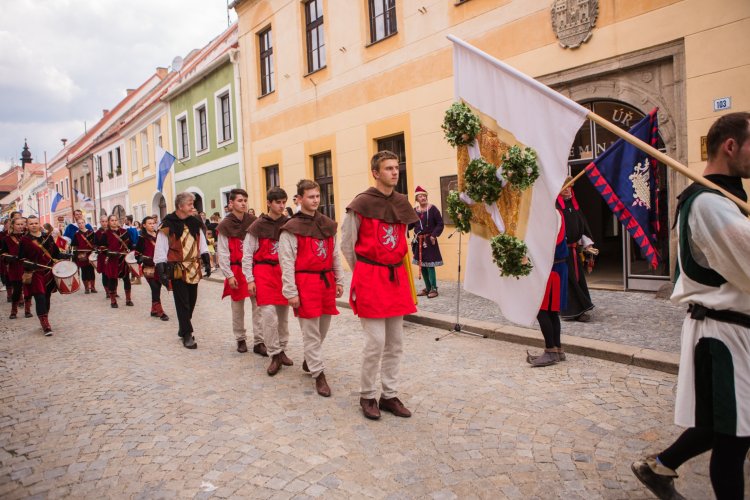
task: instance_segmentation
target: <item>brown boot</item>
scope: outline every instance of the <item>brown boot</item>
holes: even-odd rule
[[[45,337],[46,336],[51,336],[52,334],[52,329],[50,325],[48,320],[48,316],[46,314],[44,315],[40,315],[39,317],[40,323],[43,329]]]
[[[26,318],[30,318],[34,316],[31,312],[31,307],[32,301],[30,297],[29,299],[25,299],[24,304],[24,317]]]
[[[153,317],[159,317],[159,315],[156,309],[157,302],[152,302],[152,304],[150,312],[150,316]]]
[[[379,401],[379,409],[390,412],[395,416],[407,418],[411,417],[411,413],[403,404],[397,397],[389,398],[388,399],[381,397]]]
[[[168,315],[164,312],[163,308],[160,302],[156,302],[156,311],[158,315],[159,318],[163,321],[168,321],[169,319]]]
[[[277,354],[272,356],[272,360],[267,369],[267,373],[269,376],[273,376],[277,374],[280,370],[282,366],[281,354]]]
[[[364,416],[369,419],[374,420],[379,419],[381,415],[375,398],[371,399],[360,398],[360,405],[362,409]]]
[[[131,290],[127,290],[125,291],[126,297],[126,306],[134,306],[134,304],[131,299]]]
[[[237,351],[240,353],[245,353],[249,350],[247,348],[246,341],[244,340],[240,340],[238,341],[237,342]]]
[[[284,351],[281,351],[279,354],[281,362],[284,366],[293,366],[294,364],[293,360],[292,360],[286,355]]]
[[[116,292],[111,292],[110,290],[109,295],[111,304],[111,308],[118,308],[117,297]]]
[[[308,366],[306,360],[303,360],[303,363],[302,368],[305,373],[310,373],[309,367]]]
[[[10,316],[9,314],[9,319],[15,319],[17,318],[18,308],[19,303],[17,302],[12,302]]]
[[[254,353],[264,357],[268,357],[267,349],[264,343],[260,343],[256,345],[254,345],[253,350]]]
[[[331,397],[331,392],[330,388],[327,383],[325,376],[322,371],[315,379],[315,384],[317,393],[321,396],[326,397]]]

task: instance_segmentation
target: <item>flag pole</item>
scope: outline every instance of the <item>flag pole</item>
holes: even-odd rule
[[[742,200],[704,177],[693,172],[677,161],[600,116],[590,111],[586,117],[641,150],[647,153],[657,160],[661,162],[692,180],[709,188],[720,192],[726,197],[736,204],[746,215],[750,215],[750,204]],[[584,170],[568,184],[571,184],[586,171]]]
[[[585,174],[586,170],[586,168],[584,168],[574,177],[563,186],[561,190],[562,191],[569,187],[570,187],[579,179]]]

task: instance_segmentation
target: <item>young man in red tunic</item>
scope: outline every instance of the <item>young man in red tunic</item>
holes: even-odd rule
[[[129,232],[119,226],[119,219],[114,214],[108,218],[108,225],[109,229],[104,233],[104,240],[106,243],[106,254],[107,256],[104,268],[108,281],[108,288],[111,306],[113,308],[118,308],[117,297],[117,288],[119,279],[123,280],[126,297],[126,306],[133,306],[131,295],[131,291],[130,270],[128,265],[125,261],[125,255],[135,248],[131,240]]]
[[[89,259],[90,254],[94,249],[94,230],[87,228],[85,221],[82,218],[77,221],[78,231],[74,233],[72,242],[73,252],[77,264],[81,273],[81,278],[85,288],[85,294],[94,293],[98,293],[95,287],[95,273],[94,268]]]
[[[262,356],[268,356],[259,324],[259,314],[256,310],[255,300],[249,293],[246,274],[243,270],[243,247],[248,237],[248,228],[257,218],[247,213],[247,191],[238,188],[230,190],[229,201],[230,212],[217,227],[218,238],[217,245],[217,258],[220,270],[225,276],[224,288],[222,299],[227,296],[231,297],[232,324],[238,352],[243,353],[247,352],[245,322],[245,300],[250,299],[252,308],[254,341],[253,352]]]
[[[31,297],[29,293],[28,287],[22,284],[22,277],[24,272],[23,263],[18,256],[21,240],[26,231],[26,218],[19,216],[11,220],[10,232],[3,241],[2,251],[3,259],[6,263],[9,289],[12,289],[11,302],[11,311],[9,319],[17,319],[18,308],[21,306],[22,295],[25,303],[25,317],[33,317],[30,311],[31,301]]]
[[[56,259],[60,258],[60,251],[51,235],[42,232],[39,219],[35,216],[28,216],[27,221],[28,232],[21,240],[18,257],[25,260],[24,265],[25,271],[32,273],[31,282],[28,286],[30,293],[34,298],[37,314],[45,336],[51,336],[53,332],[48,320],[51,295],[57,288],[51,269]]]
[[[411,413],[397,397],[397,381],[402,352],[403,316],[417,311],[411,294],[410,277],[403,263],[408,251],[406,232],[408,224],[416,222],[418,218],[407,197],[394,191],[399,179],[399,163],[397,155],[389,151],[381,151],[372,156],[370,168],[376,185],[357,195],[348,207],[342,227],[342,251],[353,272],[350,294],[350,302],[353,312],[360,318],[365,337],[361,375],[360,402],[364,416],[370,419],[380,419],[380,408],[401,417],[410,417]],[[382,390],[380,400],[376,402],[377,391],[376,380],[380,371]]]
[[[287,193],[279,187],[273,187],[267,193],[268,214],[262,214],[249,228],[243,252],[243,267],[248,283],[249,294],[256,298],[262,333],[271,361],[267,369],[268,376],[273,376],[281,369],[282,365],[292,366],[293,362],[285,353],[289,335],[288,326],[288,302],[282,293],[282,273],[279,261],[279,241],[281,228],[287,221],[285,207],[287,200]]]
[[[153,260],[154,256],[157,236],[156,227],[156,220],[153,216],[148,216],[143,219],[139,240],[136,245],[137,258],[142,267],[142,272],[150,288],[151,292],[152,304],[150,313],[151,317],[157,317],[164,321],[168,321],[169,317],[164,311],[162,307],[160,296],[162,285],[156,275],[155,264]]]
[[[105,292],[105,298],[109,298],[109,291],[108,293],[109,283],[105,273],[106,253],[106,248],[107,244],[106,239],[106,232],[108,229],[108,218],[106,215],[100,217],[100,226],[95,232],[94,237],[94,241],[97,251],[96,272],[100,273],[101,276],[102,286]]]
[[[305,179],[298,182],[297,189],[300,210],[283,225],[279,241],[279,258],[282,269],[283,294],[299,320],[303,336],[304,356],[308,369],[314,379],[317,393],[325,398],[332,394],[324,374],[324,365],[322,357],[322,345],[330,325],[331,316],[339,314],[334,301],[343,294],[343,274],[336,237],[337,222],[317,211],[320,201],[320,187],[315,181]]]

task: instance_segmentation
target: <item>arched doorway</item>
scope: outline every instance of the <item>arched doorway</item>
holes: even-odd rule
[[[656,171],[659,193],[659,212],[660,226],[657,238],[657,249],[661,256],[661,262],[657,269],[652,269],[641,256],[638,246],[614,215],[587,177],[583,176],[574,186],[575,194],[582,211],[587,220],[596,246],[600,251],[595,268],[587,280],[593,287],[616,288],[639,288],[646,282],[662,283],[669,278],[669,225],[667,167],[659,163]],[[586,121],[577,134],[571,149],[568,163],[571,176],[575,176],[619,138],[614,134],[591,121]],[[626,103],[614,100],[594,100],[581,104],[625,130],[629,129],[645,116],[644,112]],[[664,151],[664,145],[660,138],[657,148]]]
[[[204,211],[203,204],[203,200],[202,196],[198,193],[197,192],[193,192],[194,196],[195,196],[194,207],[198,212],[200,212]]]
[[[152,202],[151,213],[157,216],[160,222],[167,214],[167,207],[166,200],[162,193],[158,192],[154,196]]]
[[[112,215],[116,216],[121,222],[125,220],[126,216],[126,212],[124,208],[120,205],[116,205],[113,209],[112,211]]]

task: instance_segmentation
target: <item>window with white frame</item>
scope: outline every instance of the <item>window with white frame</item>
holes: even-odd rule
[[[217,142],[219,144],[232,140],[232,125],[231,106],[230,89],[226,88],[219,91],[216,95],[216,104]]]
[[[190,154],[189,145],[189,135],[188,130],[187,117],[183,114],[182,116],[178,116],[176,120],[177,124],[178,155],[180,159],[184,159],[188,158]]]
[[[113,157],[113,152],[109,150],[108,155],[108,176],[111,177],[114,175],[114,171],[113,166],[114,166]]]
[[[272,31],[270,27],[258,34],[259,44],[260,77],[261,83],[261,97],[274,91],[274,79],[273,56]]]
[[[114,166],[116,175],[120,175],[122,172],[121,154],[120,147],[116,147],[114,150]]]
[[[130,153],[131,163],[130,167],[132,172],[138,172],[137,144],[135,136],[129,140],[130,148]]]
[[[153,123],[154,129],[155,145],[156,145],[163,148],[162,139],[161,124],[160,120]]]
[[[143,167],[146,168],[149,164],[148,138],[147,130],[143,130],[140,134],[141,144],[141,159]]]
[[[195,108],[196,143],[196,152],[205,152],[208,148],[207,113],[205,103]]]

